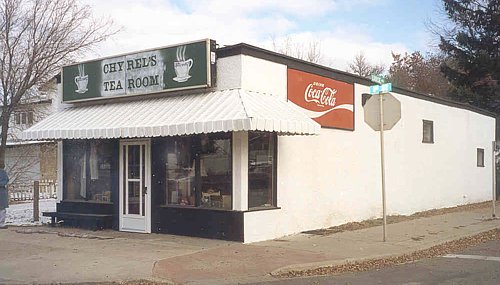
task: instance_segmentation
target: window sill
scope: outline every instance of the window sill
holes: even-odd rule
[[[190,206],[174,205],[160,205],[160,208],[171,208],[184,209],[203,210],[227,212],[239,212],[234,210],[228,209],[217,208],[201,207]]]
[[[211,211],[232,212],[255,212],[262,211],[275,210],[279,210],[282,208],[280,207],[257,207],[246,210],[241,211],[239,210],[235,210],[216,208],[198,207],[190,206],[170,205],[160,205],[160,208],[167,208],[186,209],[190,209],[204,211]]]
[[[101,204],[108,204],[112,205],[114,203],[112,202],[101,201],[87,200],[76,200],[64,199],[60,201],[62,202],[77,203]]]
[[[280,207],[276,207],[272,206],[274,207],[259,207],[251,208],[243,212],[256,212],[260,211],[275,210],[279,210],[282,208]]]

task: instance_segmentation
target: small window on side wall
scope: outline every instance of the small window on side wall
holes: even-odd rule
[[[433,123],[433,121],[427,120],[423,120],[423,137],[422,142],[425,143],[434,143]]]
[[[477,148],[477,166],[480,167],[484,167],[484,149],[480,148]]]

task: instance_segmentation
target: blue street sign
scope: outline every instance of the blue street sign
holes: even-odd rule
[[[370,92],[371,94],[375,94],[384,93],[392,91],[392,84],[390,83],[385,83],[387,84],[377,85],[370,86]]]
[[[374,86],[370,86],[370,94],[378,94],[380,92],[381,86],[379,85],[372,85]]]
[[[382,84],[381,86],[382,88],[381,92],[384,93],[384,92],[388,92],[392,91],[392,83],[385,83],[387,84]]]

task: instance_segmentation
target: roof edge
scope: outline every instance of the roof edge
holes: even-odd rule
[[[367,78],[329,67],[299,59],[272,51],[244,43],[237,44],[223,47],[216,50],[217,58],[222,58],[241,54],[258,58],[286,65],[290,68],[299,70],[331,78],[353,84],[363,84],[368,86],[378,84]],[[413,91],[404,88],[393,86],[394,92],[411,97],[439,104],[466,110],[494,118],[498,117],[495,113],[464,103],[441,97],[434,96]]]

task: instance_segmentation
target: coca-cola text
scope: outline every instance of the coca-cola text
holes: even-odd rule
[[[304,100],[307,102],[315,102],[319,106],[331,106],[331,107],[335,106],[337,89],[333,89],[325,86],[323,83],[318,82],[314,82],[309,84],[305,90],[304,95]]]

